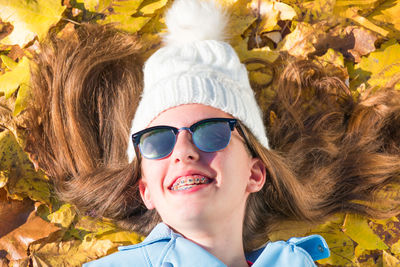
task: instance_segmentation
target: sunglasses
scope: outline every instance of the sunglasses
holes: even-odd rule
[[[231,133],[237,126],[239,133],[243,133],[236,119],[226,118],[210,118],[197,122],[189,127],[176,128],[169,126],[157,126],[148,128],[131,135],[137,156],[139,151],[142,156],[147,159],[160,159],[166,157],[171,154],[176,143],[178,133],[184,130],[188,130],[191,133],[193,142],[198,149],[205,152],[215,152],[224,149],[229,144],[231,137]]]

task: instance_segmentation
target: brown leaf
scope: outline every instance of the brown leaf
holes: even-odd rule
[[[358,266],[385,266],[383,265],[382,264],[382,254],[383,250],[361,250],[361,254],[357,257],[357,260],[360,265]],[[358,254],[357,251],[360,246],[359,246],[355,248],[356,254]]]
[[[375,42],[377,39],[377,35],[371,31],[368,30],[364,28],[358,27],[354,27],[350,26],[345,28],[345,30],[354,36],[355,43],[353,48],[348,51],[354,58],[356,63],[361,61],[361,56],[363,56],[375,51]]]
[[[337,51],[342,53],[345,57],[356,62],[360,62],[361,57],[375,51],[375,42],[377,39],[377,34],[373,32],[362,27],[350,26],[344,28],[338,27],[328,32],[327,34],[319,36],[315,45],[316,51],[311,55],[321,55],[327,52],[328,49],[331,48]]]
[[[8,22],[3,22],[0,18],[0,40],[4,38],[12,32],[14,27],[13,26],[12,24]]]
[[[12,45],[8,54],[6,55],[15,61],[22,59],[25,55],[24,50],[22,49],[17,45]]]
[[[374,232],[389,246],[391,246],[396,243],[400,240],[400,214],[399,216],[391,218],[387,220],[371,220],[370,225]]]
[[[34,209],[34,205],[32,200],[28,199],[24,199],[23,201],[20,201],[8,199],[7,195],[6,190],[0,188],[0,237],[4,236],[26,222],[29,215]]]
[[[1,238],[0,239],[0,251],[5,250],[9,254],[8,256],[9,260],[20,260],[26,258],[29,244],[33,242],[46,237],[55,232],[59,230],[59,228],[52,224],[45,221],[41,218],[33,211],[29,216],[25,224],[14,230]]]

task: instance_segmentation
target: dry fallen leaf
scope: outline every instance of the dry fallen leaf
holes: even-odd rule
[[[44,37],[51,25],[53,25],[60,20],[62,14],[66,7],[61,6],[61,1],[57,1],[37,0],[33,1],[19,0],[2,0],[0,3],[0,18],[4,21],[10,22],[14,26],[14,30],[5,38],[1,42],[1,43],[10,45],[17,44],[22,47],[31,41],[35,36],[39,36],[40,39]]]
[[[41,218],[37,216],[35,211],[32,211],[27,220],[24,224],[17,228],[6,235],[0,238],[0,250],[3,250],[7,252],[7,258],[10,260],[18,260],[25,259],[28,255],[28,246],[33,242],[46,237],[60,229],[57,226],[45,221]]]
[[[5,235],[17,228],[24,223],[25,223],[30,213],[34,210],[34,206],[33,201],[29,199],[25,199],[22,201],[12,200],[7,197],[7,193],[5,189],[0,188],[0,238]]]
[[[64,241],[58,242],[38,243],[30,245],[30,259],[32,260],[33,266],[82,266],[82,264],[106,255],[116,250],[117,245],[109,240],[100,240],[93,238],[87,238],[83,241],[77,240]]]
[[[287,35],[283,40],[278,46],[279,50],[283,51],[287,51],[292,56],[305,59],[311,53],[315,51],[313,44],[317,39],[317,32],[312,25],[305,23],[298,23],[294,31]]]
[[[49,182],[42,171],[36,171],[33,165],[30,161],[27,154],[22,149],[13,134],[8,130],[0,132],[0,169],[7,178],[7,183],[5,187],[8,193],[8,196],[14,199],[21,199],[28,197],[33,200],[49,204],[51,204],[51,191]]]

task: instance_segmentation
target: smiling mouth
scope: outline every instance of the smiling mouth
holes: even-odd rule
[[[212,183],[212,179],[199,175],[191,175],[189,176],[185,176],[179,177],[171,187],[172,192],[173,191],[178,191],[187,190],[200,185]]]

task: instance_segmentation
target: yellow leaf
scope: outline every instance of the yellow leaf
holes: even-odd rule
[[[131,15],[136,12],[133,9],[133,13],[117,13],[109,15],[105,18],[106,19],[100,22],[104,24],[111,23],[115,23],[115,26],[120,29],[131,33],[135,33],[141,29],[145,24],[151,20],[151,17],[132,17]]]
[[[75,240],[60,242],[48,243],[44,241],[43,243],[36,243],[30,246],[30,257],[33,263],[33,266],[82,266],[82,264],[100,257],[107,255],[111,249],[115,249],[118,245],[108,240],[98,240],[89,238],[83,241]]]
[[[383,267],[391,267],[400,266],[400,260],[386,252],[387,251],[383,251]]]
[[[163,7],[167,4],[168,0],[160,0],[158,1],[151,1],[151,2],[147,4],[144,2],[142,6],[144,6],[140,9],[140,13],[141,13],[144,15],[150,15],[154,13],[157,10]]]
[[[347,70],[347,69],[344,64],[344,59],[343,55],[339,52],[330,48],[329,48],[325,54],[319,57],[316,57],[318,63],[320,63],[324,68],[326,72],[348,82],[349,76]]]
[[[141,4],[142,4],[143,0],[138,0],[134,1],[130,0],[112,0],[111,3],[112,12],[114,12],[118,14],[133,14],[137,11]]]
[[[396,255],[400,256],[400,239],[399,241],[393,244],[390,249],[392,253],[396,254]]]
[[[105,220],[97,220],[87,216],[83,216],[85,217],[80,217],[75,226],[76,229],[79,229],[91,232],[93,232],[98,235],[100,235],[106,232],[115,231],[116,231],[117,227],[116,225],[112,223]]]
[[[369,225],[374,232],[375,233],[385,242],[385,244],[389,246],[391,252],[398,256],[400,256],[400,245],[399,241],[400,233],[400,224],[398,218],[394,217],[384,220],[371,220],[369,224]]]
[[[275,9],[278,10],[280,20],[293,20],[297,15],[295,10],[290,6],[283,3],[277,2],[275,2]]]
[[[115,243],[118,243],[122,245],[127,245],[136,244],[141,242],[145,239],[144,238],[136,233],[132,232],[124,231],[109,231],[111,232],[107,232],[100,235],[96,235],[96,238],[100,240],[109,240]]]
[[[309,24],[305,23],[298,23],[294,31],[287,35],[282,42],[278,45],[278,49],[283,51],[287,51],[291,55],[302,58],[306,58],[308,54],[314,52],[315,50],[313,43],[315,43],[317,39],[316,35],[317,33],[315,29]]]
[[[259,86],[265,86],[269,84],[272,80],[273,76],[269,73],[265,73],[258,71],[252,71],[254,72],[250,72],[250,80]]]
[[[85,236],[85,239],[93,238],[97,240],[107,240],[111,241],[120,245],[126,245],[135,244],[140,242],[144,240],[144,237],[139,235],[135,233],[122,230],[112,223],[105,220],[97,220],[86,216],[79,219],[75,225],[75,228],[86,231],[93,232],[93,235],[89,235]]]
[[[30,75],[29,74],[29,61],[25,56],[18,64],[18,65],[13,68],[14,69],[0,76],[0,91],[4,92],[6,98],[9,98],[22,83],[28,84]]]
[[[0,171],[0,188],[4,187],[6,184],[8,180],[7,175],[4,174],[3,171]]]
[[[317,0],[313,1],[301,2],[301,6],[300,10],[305,13],[303,20],[303,21],[311,23],[317,20],[321,21],[322,20],[330,21],[331,20],[335,21],[335,22],[339,20],[340,19],[334,16],[333,15],[334,5],[336,1],[334,0]],[[297,5],[297,2],[293,4]]]
[[[152,17],[144,17],[138,16],[134,17],[133,15],[137,13],[144,0],[134,0],[136,1],[129,0],[79,0],[79,2],[83,2],[86,9],[93,12],[101,13],[105,15],[105,19],[97,21],[101,24],[115,23],[115,26],[120,29],[132,33],[134,33],[140,30]],[[156,7],[156,3],[154,3],[154,7]]]
[[[260,24],[260,28],[259,32],[267,32],[272,31],[277,29],[276,27],[279,19],[279,15],[278,12],[271,12],[271,13],[265,16],[264,15]]]
[[[48,215],[48,218],[51,222],[52,223],[60,225],[65,228],[68,228],[74,220],[76,215],[76,213],[73,207],[69,204],[64,204],[56,211]]]
[[[21,199],[25,197],[29,197],[33,200],[51,204],[50,197],[51,195],[50,186],[43,172],[35,170],[26,153],[22,149],[13,135],[9,130],[6,130],[0,133],[0,169],[7,177],[8,181],[5,187],[10,197],[14,199]]]
[[[259,6],[259,0],[253,0],[248,6],[248,8],[252,9],[254,14],[260,13],[262,20],[258,29],[259,32],[266,32],[274,30],[277,26],[278,20],[291,20],[297,15],[294,9],[290,6],[284,3],[278,2],[274,0],[265,0],[261,1]]]
[[[86,9],[92,12],[96,12],[101,13],[105,12],[108,7],[109,9],[112,5],[112,0],[83,0],[84,5]],[[82,0],[78,0],[78,2],[82,2]]]
[[[376,21],[383,23],[382,26],[391,28],[393,27],[395,31],[400,31],[400,0],[386,0],[376,8],[374,10],[368,17],[369,18]],[[398,36],[399,32],[393,33]]]
[[[98,240],[94,238],[87,236],[86,236],[81,246],[84,251],[88,251],[89,253],[91,250],[91,254],[100,255],[102,255],[109,254],[110,250],[120,245],[112,243],[112,241],[108,240]]]
[[[367,250],[362,247],[363,246],[357,245],[354,250],[354,253],[357,258],[358,258],[362,257],[363,253],[367,251]]]
[[[279,52],[275,51],[270,51],[272,50],[268,47],[258,48],[251,49],[253,50],[248,50],[247,45],[247,39],[239,41],[236,41],[236,46],[235,44],[234,48],[238,54],[241,61],[244,62],[249,59],[254,59],[252,58],[261,59],[271,63],[275,61],[279,56]]]
[[[250,11],[252,10],[247,7],[247,1],[238,1],[231,3],[226,3],[227,7],[230,11],[230,19],[227,28],[230,36],[232,36],[232,40],[229,40],[233,47],[238,44],[236,42],[245,31],[249,28],[252,23],[256,21],[257,18],[255,14]],[[226,0],[230,2],[232,1]]]
[[[335,4],[336,6],[340,7],[357,6],[364,6],[368,7],[372,5],[378,1],[379,0],[337,0]]]
[[[322,64],[327,63],[332,64],[338,67],[344,68],[344,59],[342,54],[330,48],[329,48],[325,54],[320,57],[317,57],[319,62],[324,63]]]
[[[319,264],[324,264],[336,266],[354,266],[356,259],[354,252],[354,244],[352,240],[346,235],[342,232],[340,228],[342,224],[343,220],[343,214],[338,214],[333,217],[327,222],[318,226],[311,231],[311,234],[319,234],[323,236],[326,241],[331,252],[331,256],[327,258],[318,261]]]
[[[372,22],[366,18],[358,14],[359,9],[354,7],[350,7],[352,8],[347,8],[343,11],[339,12],[342,17],[348,18],[358,23],[368,29],[375,32],[380,34],[383,36],[387,36],[389,32],[386,30],[376,25]]]
[[[27,105],[31,97],[30,88],[27,84],[23,83],[20,86],[15,104],[13,115],[14,116],[16,116],[27,107]]]
[[[221,6],[225,7],[229,7],[238,2],[242,2],[241,1],[235,0],[216,0]]]
[[[45,35],[50,27],[55,24],[60,20],[62,12],[66,9],[61,5],[61,1],[55,0],[37,0],[33,1],[21,0],[2,0],[0,3],[0,18],[4,21],[10,22],[15,27],[11,34],[2,40],[1,43],[6,44],[17,44],[22,47],[33,39],[37,34],[41,40]]]
[[[6,66],[7,68],[11,70],[15,68],[18,64],[13,60],[7,56],[4,55],[0,55],[0,57],[2,61]]]
[[[362,58],[361,63],[354,65],[354,70],[351,75],[353,77],[357,79],[353,81],[353,85],[357,85],[357,83],[368,82],[369,85],[379,87],[389,86],[392,83],[394,83],[400,79],[399,75],[400,71],[400,44],[395,40],[391,40],[381,46],[381,48],[369,54],[369,56]],[[400,89],[400,82],[395,85],[395,89]]]
[[[348,236],[354,241],[356,242],[364,249],[372,250],[377,249],[387,249],[388,247],[373,231],[369,226],[366,218],[359,216],[360,215],[347,214],[343,226],[343,232]]]

